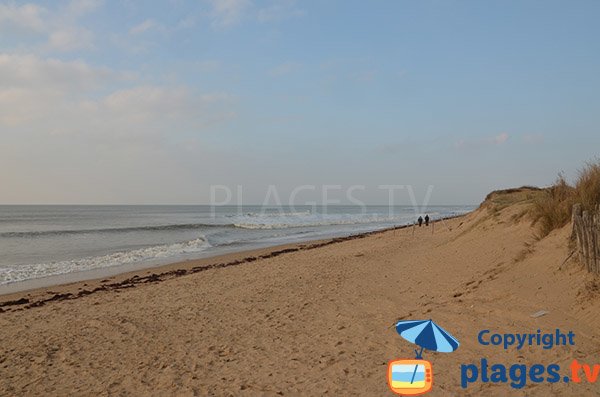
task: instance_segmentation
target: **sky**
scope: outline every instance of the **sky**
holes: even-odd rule
[[[598,1],[510,1],[206,0],[166,0],[162,1],[100,0],[25,2],[0,0],[0,204],[210,204],[212,186],[225,186],[232,191],[232,200],[256,205],[274,198],[286,203],[296,187],[312,185],[296,196],[296,205],[305,200],[344,199],[349,187],[359,185],[352,195],[367,203],[387,203],[389,196],[383,185],[403,185],[394,198],[394,204],[409,204],[408,185],[421,205],[431,188],[430,204],[478,204],[490,190],[518,186],[551,184],[560,171],[572,179],[585,161],[597,159],[600,137],[600,30]]]

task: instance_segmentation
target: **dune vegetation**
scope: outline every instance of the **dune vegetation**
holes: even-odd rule
[[[562,227],[570,221],[573,205],[579,202],[582,206],[583,210],[593,211],[600,203],[600,161],[589,162],[579,171],[574,184],[570,185],[561,173],[555,183],[547,189],[543,189],[537,194],[533,196],[532,216],[535,224],[537,225],[539,233],[539,237],[544,237],[554,230]]]

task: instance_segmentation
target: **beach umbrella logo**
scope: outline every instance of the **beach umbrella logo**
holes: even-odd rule
[[[459,344],[458,340],[441,327],[436,324],[431,320],[411,320],[407,321],[399,321],[395,326],[397,332],[406,340],[420,347],[414,351],[416,355],[415,359],[402,359],[390,361],[387,374],[388,382],[389,387],[394,393],[407,396],[424,394],[430,391],[433,385],[433,370],[430,362],[422,359],[423,349],[427,350],[447,353],[452,352],[458,348]]]

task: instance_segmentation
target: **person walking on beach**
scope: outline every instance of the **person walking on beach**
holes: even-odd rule
[[[421,227],[423,222],[423,219],[420,215],[418,219],[418,221],[417,219],[419,226],[420,227]]]
[[[428,215],[427,213],[424,219],[425,221],[425,226],[428,226],[429,225],[429,221],[430,219]]]

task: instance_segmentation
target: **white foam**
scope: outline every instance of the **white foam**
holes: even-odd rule
[[[18,265],[2,268],[0,268],[0,285],[32,279],[95,269],[129,264],[138,262],[170,257],[185,254],[204,251],[211,246],[203,236],[196,239],[185,242],[166,245],[160,245],[128,251],[116,252],[108,255],[56,262],[22,265]]]
[[[398,215],[366,214],[314,214],[309,217],[297,218],[292,217],[266,218],[257,217],[254,219],[243,217],[239,217],[233,225],[236,227],[246,229],[281,229],[303,227],[334,226],[337,225],[354,225],[376,223],[405,223],[413,217],[405,214]]]

